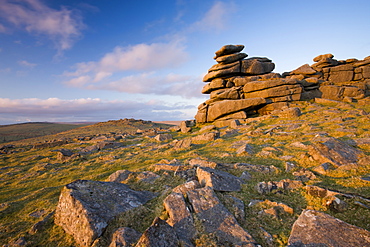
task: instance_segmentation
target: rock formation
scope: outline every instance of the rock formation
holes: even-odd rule
[[[332,100],[352,102],[370,95],[370,55],[363,60],[351,59],[337,61],[332,54],[319,55],[313,59],[315,63],[311,65],[306,64],[292,71],[281,74],[272,72],[276,66],[271,60],[265,57],[257,57],[247,58],[247,54],[240,52],[244,49],[244,45],[226,45],[216,52],[215,59],[217,63],[210,68],[202,80],[207,83],[202,90],[202,94],[210,94],[210,99],[199,105],[195,118],[198,123],[202,123],[235,119],[242,121],[252,115],[257,114],[268,114],[275,110],[279,110],[289,107],[289,101],[308,100],[316,98],[323,98]]]
[[[81,246],[90,246],[103,232],[107,226],[109,221],[118,214],[139,206],[145,203],[154,197],[153,193],[145,191],[136,191],[132,190],[126,185],[119,183],[82,180],[78,180],[65,186],[61,193],[55,215],[55,223],[63,227],[66,232],[74,236],[77,243]]]

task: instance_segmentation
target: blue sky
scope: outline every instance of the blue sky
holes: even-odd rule
[[[215,62],[213,58],[215,51],[225,44],[243,44],[249,57],[264,56],[272,59],[276,66],[274,72],[290,71],[306,63],[312,64],[314,56],[331,52],[338,59],[356,58],[362,59],[370,54],[370,0],[323,0],[319,1],[283,0],[218,0],[153,0],[149,1],[123,0],[0,0],[0,124],[34,121],[104,121],[112,119],[131,118],[150,120],[177,120],[192,119],[199,104],[209,97],[200,93],[203,86],[202,77]]]

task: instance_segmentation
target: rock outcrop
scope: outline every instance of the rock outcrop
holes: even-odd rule
[[[336,61],[331,53],[318,56],[313,59],[315,63],[311,65],[305,64],[292,71],[281,74],[272,72],[276,66],[271,60],[265,57],[257,57],[247,58],[247,54],[240,52],[244,49],[244,45],[226,45],[216,52],[215,59],[217,63],[210,68],[202,80],[207,83],[202,90],[202,94],[210,94],[210,99],[199,105],[195,118],[197,123],[202,123],[237,119],[242,122],[251,115],[260,114],[269,114],[275,110],[281,110],[289,106],[289,102],[294,101],[321,98],[339,101],[355,101],[370,95],[370,56],[363,60],[351,59]]]
[[[126,185],[120,183],[110,182],[105,182],[82,180],[78,180],[65,186],[61,193],[55,215],[55,223],[61,226],[69,234],[73,235],[77,243],[81,246],[90,246],[103,232],[108,225],[108,222],[118,214],[139,206],[145,203],[154,197],[153,193],[145,191],[136,191],[132,190]]]
[[[311,210],[304,210],[294,224],[292,230],[290,237],[288,241],[290,247],[307,246],[316,246],[339,247],[346,247],[369,246],[370,242],[370,232],[364,229],[351,225],[322,212]]]

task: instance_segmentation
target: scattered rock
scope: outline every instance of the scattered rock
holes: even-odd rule
[[[172,193],[166,197],[163,203],[166,210],[168,212],[169,218],[167,221],[168,224],[173,227],[180,241],[182,241],[184,246],[193,246],[191,242],[195,237],[197,232],[194,224],[192,216],[187,206],[184,198],[182,194]]]
[[[217,191],[240,191],[241,189],[241,180],[237,177],[226,172],[206,167],[198,167],[196,173],[197,171],[197,176],[200,184],[202,185],[200,186],[208,186],[212,188]]]
[[[119,183],[105,182],[82,180],[78,180],[65,186],[62,190],[57,207],[55,215],[55,223],[61,226],[68,234],[72,235],[77,243],[82,246],[90,246],[103,232],[111,219],[118,214],[142,205],[154,197],[153,193],[145,191],[136,191],[132,190],[126,185]]]
[[[290,190],[299,188],[303,187],[302,181],[296,180],[285,179],[277,182],[273,181],[265,182],[259,182],[256,187],[257,191],[261,194],[265,194],[273,192],[279,189],[286,190]]]
[[[196,189],[201,187],[198,181],[194,180],[187,182],[176,187],[173,190],[174,193],[177,193],[185,195],[188,191]]]
[[[119,228],[114,232],[112,237],[112,241],[109,246],[110,247],[128,247],[132,246],[137,242],[141,235],[142,234],[133,229],[128,227],[122,227],[120,228]]]
[[[243,144],[243,145],[239,147],[236,151],[237,154],[240,155],[249,155],[253,154],[253,147],[251,145],[247,144]]]
[[[240,223],[244,223],[245,221],[245,207],[244,202],[240,199],[233,196],[227,195],[226,194],[225,199],[226,197],[231,205],[231,211],[233,214],[236,220]]]
[[[180,124],[180,128],[182,133],[186,133],[191,132],[191,127],[195,126],[195,120],[185,120],[187,121],[182,121]]]
[[[108,181],[111,182],[115,182],[120,183],[126,180],[127,178],[128,180],[129,175],[133,173],[132,172],[128,170],[119,170],[113,173],[108,177]]]
[[[309,146],[309,154],[316,160],[324,163],[328,162],[337,167],[341,166],[346,165],[356,164],[360,158],[363,154],[361,151],[346,144],[333,137],[324,138],[323,142],[315,142]]]
[[[185,139],[177,141],[174,144],[174,149],[186,149],[190,148],[192,144],[192,140],[189,138],[190,139]]]
[[[247,182],[252,179],[252,175],[246,171],[243,171],[242,175],[240,177],[241,180],[246,183]]]
[[[252,172],[263,173],[276,173],[278,170],[279,169],[272,165],[271,166],[259,165],[250,164],[246,163],[237,163],[233,165],[233,168],[238,169],[244,170]]]
[[[209,133],[204,133],[196,136],[192,138],[192,141],[212,141],[216,140],[219,136],[220,133],[218,132],[207,132]]]
[[[36,234],[39,231],[43,229],[49,220],[51,219],[55,212],[54,211],[52,212],[46,216],[43,220],[39,221],[33,225],[29,231],[29,234],[34,235],[32,234]]]
[[[301,180],[303,182],[307,182],[307,181],[316,179],[316,177],[314,173],[304,168],[302,168],[292,173],[296,178],[297,180]]]
[[[347,247],[370,246],[370,232],[361,228],[349,224],[331,216],[321,212],[312,210],[304,210],[294,224],[288,242],[289,246],[293,247],[297,246],[316,246],[339,247]]]
[[[173,138],[171,134],[159,134],[153,138],[160,142],[165,141],[172,140]]]
[[[147,183],[154,183],[159,177],[160,179],[160,176],[152,172],[148,171],[143,171],[145,172],[142,172],[136,177],[138,181],[144,182]]]
[[[218,241],[218,246],[242,246],[255,247],[256,244],[252,236],[241,227],[240,226],[233,215],[224,207],[210,187],[205,187],[187,192],[188,198],[192,206],[197,217],[204,227],[205,232],[216,236]]]
[[[195,159],[191,159],[189,162],[190,165],[194,167],[207,167],[215,169],[219,167],[219,166],[220,165],[215,162],[209,161],[204,159],[196,158]]]
[[[179,241],[177,236],[176,233],[172,227],[163,220],[157,217],[153,222],[151,226],[144,232],[135,246],[138,247],[178,247],[179,245]]]
[[[340,199],[339,198],[334,196],[332,200],[330,200],[327,204],[331,210],[332,210],[336,212],[343,212],[347,210],[348,208],[348,204],[344,201]]]

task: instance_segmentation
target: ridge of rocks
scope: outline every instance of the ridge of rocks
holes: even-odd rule
[[[221,123],[236,119],[242,123],[251,116],[258,114],[263,115],[268,114],[275,110],[281,110],[288,107],[290,102],[320,98],[338,101],[353,102],[364,98],[370,95],[370,56],[360,60],[356,59],[336,60],[332,54],[319,55],[312,60],[316,63],[311,65],[305,64],[290,72],[278,73],[272,73],[276,65],[267,57],[248,57],[247,53],[241,53],[245,45],[225,45],[215,52],[215,59],[217,63],[210,68],[202,80],[207,83],[202,90],[202,94],[210,94],[210,99],[199,105],[195,118],[197,123],[204,123],[217,121]],[[250,103],[245,105],[246,99]]]

